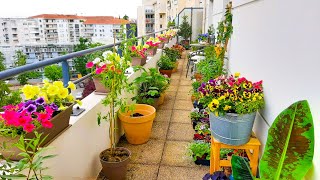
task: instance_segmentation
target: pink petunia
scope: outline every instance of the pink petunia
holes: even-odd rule
[[[46,114],[47,114],[51,116],[52,116],[52,115],[54,111],[50,106],[46,106],[45,109]]]
[[[135,46],[132,46],[131,49],[132,51],[136,51],[137,50]]]
[[[95,65],[94,64],[93,62],[89,62],[86,64],[86,68],[91,68]]]
[[[41,112],[43,113],[35,113],[36,116],[37,114],[37,120],[41,122],[50,120],[52,115],[53,114],[45,113]]]
[[[52,122],[47,120],[48,121],[42,121],[42,123],[41,123],[44,128],[52,128],[53,126]]]
[[[102,68],[97,68],[96,70],[96,74],[101,74],[103,70]]]
[[[36,127],[32,124],[26,124],[25,126],[24,124],[23,130],[28,133],[31,133],[35,128]]]

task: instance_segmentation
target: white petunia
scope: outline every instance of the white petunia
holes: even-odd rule
[[[101,55],[105,58],[110,54],[112,54],[112,51],[106,51]]]
[[[100,62],[99,65],[101,67],[105,65],[107,63],[103,62]]]
[[[95,58],[93,62],[94,64],[98,64],[101,60],[100,58]]]

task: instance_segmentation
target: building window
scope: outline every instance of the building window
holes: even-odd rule
[[[160,18],[162,18],[162,15],[160,15]],[[160,24],[160,26],[161,26],[161,25]]]
[[[162,24],[160,24],[160,28],[162,28]]]

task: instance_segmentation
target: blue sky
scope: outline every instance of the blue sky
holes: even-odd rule
[[[118,17],[120,14],[121,18],[125,13],[131,18],[136,18],[137,14],[137,6],[141,5],[142,0],[2,0],[1,5],[0,17],[24,17],[31,16],[39,14],[66,14],[89,15],[106,15],[114,16]]]

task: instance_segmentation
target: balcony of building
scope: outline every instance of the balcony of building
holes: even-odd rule
[[[155,18],[146,18],[146,22],[145,20],[146,24],[154,24],[155,22]]]

